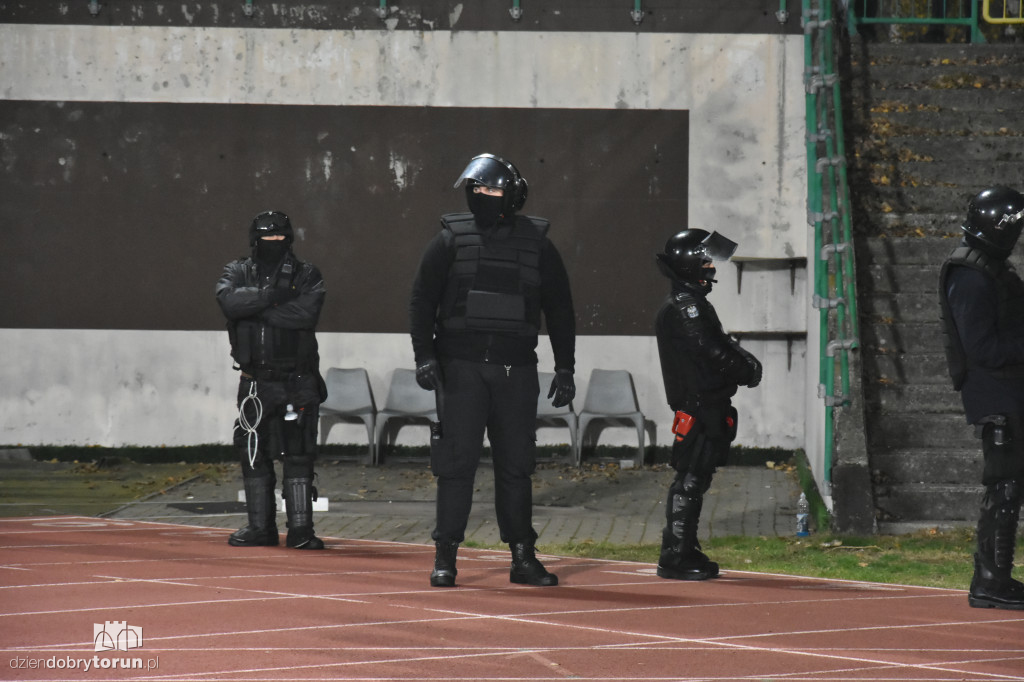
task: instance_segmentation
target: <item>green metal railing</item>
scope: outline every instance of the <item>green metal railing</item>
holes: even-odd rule
[[[981,43],[985,42],[978,23],[978,4],[972,0],[879,0],[870,15],[864,11],[864,0],[855,0],[848,15],[852,34],[856,33],[856,25],[889,24],[926,26],[932,28],[947,26],[966,26],[972,43]]]
[[[804,74],[807,142],[808,191],[808,225],[814,228],[814,252],[809,260],[813,263],[814,292],[813,305],[819,310],[820,340],[819,396],[825,403],[824,464],[822,479],[826,486],[830,486],[834,439],[834,410],[850,403],[850,352],[858,347],[858,329],[852,234],[839,78],[836,68],[835,43],[835,23],[832,13],[832,0],[803,0],[802,22],[805,46],[805,70]]]
[[[848,23],[851,34],[856,34],[858,26],[875,25],[879,24],[912,26],[926,26],[931,30],[948,26],[965,26],[971,43],[984,43],[987,39],[982,31],[981,20],[992,25],[1024,25],[1024,4],[1017,0],[983,0],[979,14],[979,3],[969,0],[879,0],[869,15],[866,9],[864,0],[854,0],[848,13]]]

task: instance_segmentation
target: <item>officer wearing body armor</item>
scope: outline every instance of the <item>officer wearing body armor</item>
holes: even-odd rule
[[[669,238],[663,253],[656,254],[658,268],[671,282],[671,292],[657,315],[656,331],[660,360],[668,405],[675,413],[673,426],[674,440],[671,463],[677,474],[669,489],[666,505],[667,520],[657,572],[663,579],[702,580],[717,577],[720,568],[702,552],[697,536],[703,497],[710,486],[717,467],[726,463],[730,445],[736,436],[737,414],[730,401],[740,385],[756,387],[762,378],[761,363],[724,331],[713,306],[707,299],[715,279],[714,260],[725,260],[731,257],[738,245],[719,234],[697,229],[686,229]]]
[[[283,489],[287,518],[287,546],[302,549],[323,549],[324,543],[313,533],[312,502],[317,493],[313,485],[319,405],[327,395],[319,370],[319,356],[315,331],[325,296],[324,280],[316,267],[297,258],[292,251],[293,229],[287,214],[269,210],[254,217],[249,230],[250,257],[228,262],[216,286],[216,298],[227,320],[232,358],[241,375],[237,399],[239,414],[235,424],[234,443],[240,455],[249,524],[231,535],[228,543],[234,546],[275,546],[279,544],[276,514],[274,459],[283,460]]]
[[[978,524],[974,571],[969,593],[970,606],[1024,610],[1024,585],[1011,577],[1024,478],[1024,284],[1008,260],[1024,225],[1024,195],[1007,187],[996,186],[982,191],[969,202],[962,244],[953,250],[941,269],[939,290],[946,354],[954,388],[960,391],[967,419],[981,439],[984,463],[982,482],[985,488]]]
[[[535,557],[536,533],[532,525],[532,475],[536,466],[535,433],[539,390],[536,349],[542,316],[552,345],[556,374],[547,394],[555,406],[567,405],[574,396],[575,319],[568,276],[558,251],[547,237],[548,220],[518,214],[527,197],[527,182],[512,163],[488,153],[474,157],[455,183],[456,189],[464,182],[469,212],[443,215],[441,231],[428,243],[415,277],[410,305],[411,334],[419,386],[436,392],[439,420],[431,439],[431,468],[437,482],[435,560],[429,583],[437,588],[455,586],[457,548],[464,538],[485,431],[490,441],[495,479],[495,507],[501,539],[512,551],[511,582],[549,587],[558,581]]]

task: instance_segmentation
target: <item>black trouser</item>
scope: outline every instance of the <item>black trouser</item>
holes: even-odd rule
[[[255,380],[256,395],[262,410],[256,427],[255,438],[247,433],[236,419],[234,443],[239,453],[244,477],[267,477],[276,482],[273,462],[275,458],[283,460],[283,478],[312,478],[317,449],[318,415],[319,396],[316,375],[301,374],[284,381]],[[254,380],[243,375],[238,388],[238,404],[249,424],[257,423],[257,402],[248,399],[252,391]],[[300,417],[294,420],[284,420],[288,403]]]
[[[536,365],[509,367],[487,363],[452,360],[443,362],[445,405],[443,419],[443,439],[432,448],[431,465],[437,480],[437,524],[432,536],[435,541],[462,543],[471,510],[475,476],[482,452],[485,431],[490,441],[495,479],[495,508],[501,539],[505,543],[532,542],[537,538],[532,526],[532,477],[536,464],[535,432],[539,389]]]
[[[735,437],[737,416],[729,400],[715,404],[709,405],[694,413],[695,421],[686,436],[676,435],[671,455],[671,463],[677,474],[669,489],[666,504],[666,526],[663,532],[663,547],[681,541],[687,550],[697,545],[697,528],[704,495],[710,487],[717,468],[727,462],[730,444]]]

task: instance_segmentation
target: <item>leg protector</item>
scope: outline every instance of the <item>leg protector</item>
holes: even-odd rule
[[[1012,578],[1016,538],[1021,502],[1021,484],[1012,478],[987,486],[978,524],[978,545],[974,559],[975,569],[969,592],[969,604],[973,607],[1024,610],[1024,584]]]
[[[246,506],[249,525],[231,534],[228,541],[231,546],[276,546],[280,543],[276,520],[276,505],[274,493],[275,480],[273,476],[245,476],[243,480],[246,497]]]
[[[719,566],[704,554],[697,538],[699,518],[702,507],[703,495],[710,486],[710,477],[705,482],[692,474],[686,474],[681,478],[676,478],[669,490],[666,513],[667,523],[663,533],[663,543],[657,571],[659,577],[682,580],[702,580],[717,577],[719,573]]]
[[[324,549],[324,542],[315,536],[313,527],[312,502],[315,496],[315,489],[312,485],[312,478],[284,478],[284,497],[285,501],[288,527],[287,542],[288,547],[300,549]]]
[[[518,584],[525,584],[537,586],[555,586],[559,583],[556,575],[547,571],[541,562],[536,558],[534,542],[530,541],[509,543],[512,556],[512,562],[510,570],[510,582]]]
[[[454,587],[457,573],[456,566],[456,556],[459,543],[451,541],[437,541],[435,545],[435,555],[434,568],[430,576],[430,584],[434,587]]]

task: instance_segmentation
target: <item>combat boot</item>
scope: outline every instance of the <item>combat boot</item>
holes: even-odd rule
[[[554,586],[558,584],[557,576],[547,571],[543,565],[536,557],[534,544],[530,542],[509,543],[512,556],[512,562],[510,570],[510,582],[518,584],[525,584],[537,586]]]
[[[690,541],[677,537],[670,532],[664,532],[662,547],[657,568],[657,575],[662,578],[680,580],[705,580],[719,577],[719,565],[704,554],[699,543],[694,536]]]
[[[289,548],[317,550],[324,549],[325,545],[321,539],[315,536],[313,527],[312,502],[316,497],[316,490],[312,485],[312,478],[284,478],[284,492],[288,529],[286,543]]]
[[[1024,610],[1024,584],[1010,577],[1009,571],[990,566],[986,560],[976,553],[974,557],[975,569],[970,586],[968,598],[969,605],[976,608],[996,608],[1010,610]]]
[[[456,566],[456,556],[459,543],[452,541],[437,541],[435,545],[435,555],[434,568],[430,576],[430,584],[434,587],[454,587],[457,573]]]
[[[688,473],[681,481],[677,480],[669,490],[667,505],[667,523],[663,533],[663,541],[656,574],[661,578],[680,580],[705,580],[719,577],[719,565],[704,554],[698,539],[698,528],[703,499],[700,480]]]
[[[274,493],[274,478],[267,475],[259,477],[244,477],[243,482],[246,498],[246,507],[248,519],[248,525],[236,531],[229,536],[228,543],[233,546],[278,546],[279,536],[276,521],[276,503]]]
[[[1012,610],[1024,610],[1024,584],[1011,577],[1013,567],[1020,508],[1020,485],[1016,480],[1010,479],[987,486],[978,525],[977,550],[974,556],[975,569],[968,596],[969,605],[978,608],[996,608]]]

